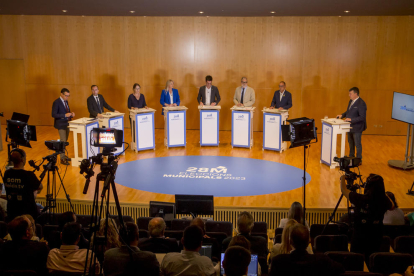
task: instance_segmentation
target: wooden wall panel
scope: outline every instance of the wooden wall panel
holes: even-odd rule
[[[348,88],[358,86],[368,106],[368,134],[405,135],[405,125],[390,119],[392,91],[414,93],[414,18],[409,16],[399,17],[170,17],[82,17],[60,16],[0,16],[0,59],[23,59],[25,88],[19,90],[18,98],[27,100],[32,123],[50,125],[54,122],[49,113],[53,100],[58,97],[61,87],[68,87],[71,91],[70,105],[78,117],[88,116],[85,99],[91,94],[90,85],[97,84],[110,105],[122,112],[126,112],[127,99],[135,82],[139,83],[148,105],[157,109],[155,124],[157,128],[163,128],[159,98],[167,80],[173,79],[181,97],[182,104],[189,107],[187,125],[188,129],[199,129],[199,119],[196,98],[200,87],[205,84],[205,75],[213,75],[213,84],[219,88],[221,96],[220,130],[230,130],[232,98],[242,76],[246,76],[251,87],[256,91],[256,114],[254,120],[256,132],[262,130],[262,107],[269,106],[280,80],[287,81],[287,90],[293,93],[293,107],[290,111],[290,118],[305,116],[316,119],[319,128],[321,117],[338,115],[345,110],[348,100]],[[1,88],[1,97],[10,100],[6,94],[6,90]],[[129,127],[129,121],[127,116],[124,123]]]

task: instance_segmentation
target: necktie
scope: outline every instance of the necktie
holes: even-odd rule
[[[241,97],[241,103],[243,104],[244,93],[244,89],[246,88],[242,88]]]
[[[66,113],[70,113],[70,110],[68,106],[68,102],[66,100],[65,103]],[[67,119],[70,121],[73,119],[70,117]]]
[[[102,113],[101,107],[100,106],[99,97],[96,97],[96,101],[99,109],[99,112]]]

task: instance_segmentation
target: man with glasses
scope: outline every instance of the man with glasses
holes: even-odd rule
[[[274,109],[275,108],[281,110],[286,109],[286,110],[292,107],[292,97],[290,92],[286,91],[286,83],[282,80],[279,84],[279,90],[275,91],[274,96],[272,100],[270,109]]]
[[[70,91],[66,88],[61,89],[61,96],[53,102],[52,111],[52,116],[54,119],[54,128],[58,129],[60,140],[61,141],[67,142],[69,134],[69,122],[75,117],[75,113],[70,111],[70,106],[69,108],[68,100],[70,96]],[[65,165],[69,165],[70,160],[64,153],[60,153],[61,160],[61,164]]]
[[[241,82],[241,86],[240,86],[236,88],[233,101],[236,106],[241,107],[251,107],[255,102],[255,90],[247,85],[248,82],[246,77],[242,77]]]

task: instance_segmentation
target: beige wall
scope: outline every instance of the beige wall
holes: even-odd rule
[[[390,17],[199,17],[84,17],[62,16],[1,16],[0,17],[0,79],[0,112],[4,110],[8,119],[13,110],[30,113],[30,123],[38,125],[52,125],[51,106],[54,99],[59,97],[61,87],[67,87],[71,92],[70,104],[77,117],[87,116],[86,99],[90,93],[90,84],[97,84],[110,105],[123,112],[127,112],[127,97],[131,93],[133,83],[139,82],[149,106],[157,109],[156,128],[163,128],[159,98],[167,79],[172,78],[180,93],[182,105],[188,106],[187,129],[199,129],[199,119],[196,99],[199,87],[203,85],[205,75],[211,74],[222,98],[220,130],[231,129],[230,110],[234,90],[239,85],[241,76],[248,76],[250,86],[256,90],[256,103],[255,130],[262,130],[262,108],[269,105],[280,80],[286,81],[288,90],[294,95],[290,118],[304,116],[318,120],[326,115],[333,116],[346,110],[348,89],[353,86],[358,86],[368,107],[368,128],[366,133],[377,134],[405,134],[406,124],[391,120],[392,91],[414,94],[414,16]]]

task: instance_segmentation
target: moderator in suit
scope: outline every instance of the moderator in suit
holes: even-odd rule
[[[173,88],[172,90],[173,102],[171,102],[170,94],[168,90],[164,89],[161,94],[160,100],[160,104],[164,107],[167,105],[165,104],[173,104],[175,103],[178,107],[180,104],[180,99],[179,95],[178,90]],[[163,116],[164,112],[162,109],[162,114]]]
[[[218,88],[215,86],[211,86],[211,90],[210,105],[214,102],[217,105],[220,101],[221,100]],[[201,86],[203,87],[200,87],[197,99],[198,103],[202,102],[205,106],[206,104],[206,86]]]
[[[285,90],[281,101],[280,98],[280,90],[276,90],[278,91],[275,91],[274,96],[272,100],[271,105],[272,107],[279,108],[281,107],[286,110],[292,107],[292,97],[291,93]]]
[[[349,157],[355,157],[355,146],[357,150],[357,157],[362,159],[362,147],[361,140],[362,132],[366,130],[367,126],[366,119],[366,112],[367,108],[366,104],[363,99],[359,97],[359,89],[356,87],[350,89],[349,93],[350,99],[347,109],[340,117],[350,119],[351,125],[351,129],[348,135],[348,141],[350,149]]]
[[[68,89],[64,88],[61,91],[61,96],[53,102],[52,109],[52,116],[54,119],[54,128],[58,129],[59,135],[61,141],[67,142],[69,134],[69,127],[68,129],[69,121],[76,115],[72,112],[70,110],[68,99],[70,97],[70,93]],[[68,158],[66,158],[64,152],[59,156],[61,156],[61,160],[62,164],[67,164]]]
[[[176,239],[172,238],[156,237],[158,238],[151,238],[139,239],[139,243],[138,246],[141,250],[153,252],[151,253],[165,253],[176,252],[180,252],[177,241]]]
[[[233,100],[234,104],[236,105],[240,103],[247,107],[251,107],[255,102],[255,93],[254,89],[248,86],[247,85],[244,92],[243,101],[244,102],[241,102],[241,98],[242,86],[240,86],[236,88]]]
[[[97,96],[99,100],[99,107],[94,95],[89,96],[87,100],[87,105],[89,113],[91,118],[95,118],[100,114],[104,112],[104,107],[112,112],[115,112],[115,109],[114,109],[107,103],[102,95],[98,94]]]

